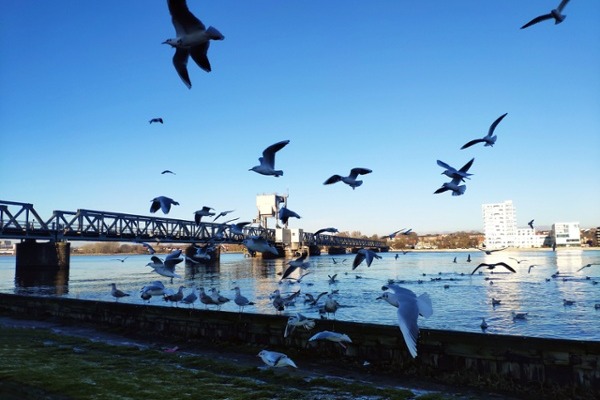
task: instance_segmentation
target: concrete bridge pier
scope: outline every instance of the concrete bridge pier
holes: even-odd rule
[[[39,243],[34,240],[28,239],[16,245],[16,261],[15,282],[16,288],[25,288],[38,287],[48,294],[61,295],[68,293],[68,285],[70,265],[70,243],[66,242],[47,242]]]

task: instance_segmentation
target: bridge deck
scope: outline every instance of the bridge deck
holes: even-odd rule
[[[153,241],[183,243],[205,243],[213,241],[224,243],[242,243],[245,236],[261,236],[272,242],[276,242],[276,230],[248,226],[244,227],[243,236],[231,230],[232,225],[228,224],[203,222],[197,225],[194,221],[92,210],[80,209],[75,212],[55,210],[50,218],[45,220],[36,212],[32,204],[0,200],[0,238],[11,239],[28,239],[62,241]],[[308,245],[346,247],[386,247],[385,242],[376,240],[353,238],[303,232],[300,240],[301,244]]]

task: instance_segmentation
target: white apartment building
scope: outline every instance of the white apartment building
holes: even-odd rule
[[[511,200],[508,200],[501,203],[483,204],[482,207],[485,241],[486,247],[491,249],[515,246],[515,242],[517,234],[516,217],[515,209]]]
[[[551,235],[557,247],[562,246],[580,246],[580,229],[579,222],[562,222],[560,223],[556,223],[552,225]]]

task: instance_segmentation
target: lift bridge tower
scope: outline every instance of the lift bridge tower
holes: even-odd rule
[[[268,229],[268,222],[269,218],[275,218],[275,239],[276,243],[282,245],[288,250],[295,251],[302,248],[301,238],[303,233],[302,229],[289,229],[287,224],[281,226],[278,218],[278,214],[281,207],[287,207],[288,194],[282,195],[274,194],[261,194],[256,196],[256,203],[258,211],[258,216],[253,222],[258,223],[261,228]]]

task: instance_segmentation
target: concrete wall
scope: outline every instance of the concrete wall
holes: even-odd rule
[[[419,357],[414,360],[409,356],[398,327],[338,321],[320,320],[311,332],[299,328],[288,338],[282,337],[287,320],[285,316],[195,310],[184,307],[161,307],[48,297],[37,297],[0,294],[0,315],[40,319],[56,319],[69,323],[91,323],[99,326],[117,328],[123,332],[163,335],[173,341],[195,341],[212,344],[243,346],[249,353],[264,348],[283,351],[298,362],[342,363],[349,369],[364,369],[363,363],[369,360],[371,371],[399,376],[399,386],[403,379],[412,377],[427,378],[446,383],[508,392],[522,396],[540,398],[600,398],[600,342],[546,339],[422,329],[418,345]],[[307,342],[311,335],[322,330],[334,330],[348,335],[353,340],[346,350],[332,342]]]

